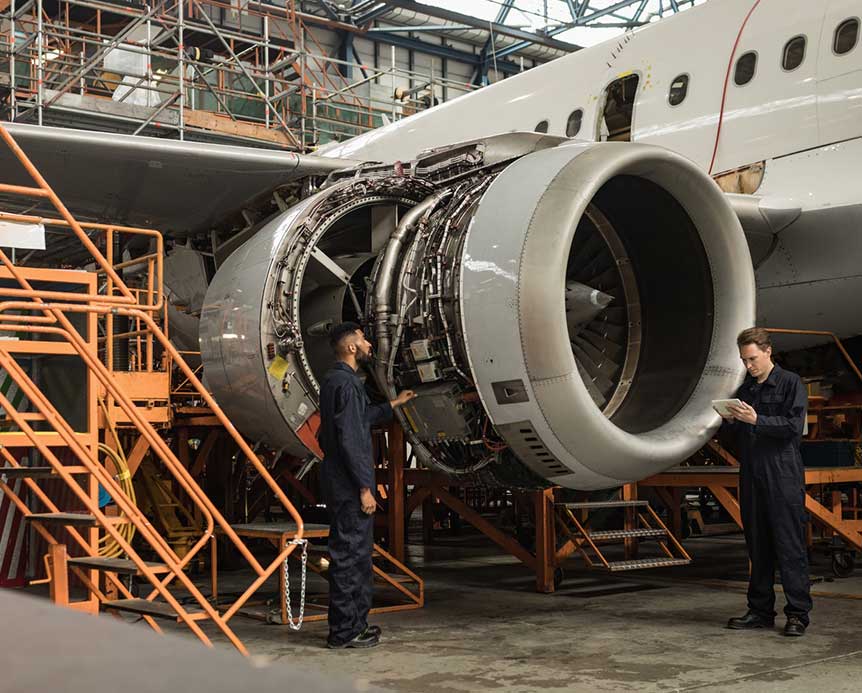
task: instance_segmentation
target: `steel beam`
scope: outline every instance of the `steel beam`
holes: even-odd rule
[[[387,32],[376,32],[365,35],[371,40],[425,53],[426,54],[462,62],[471,65],[477,65],[481,62],[479,55],[464,52],[445,46],[422,41],[399,34],[391,34]],[[507,74],[515,74],[520,72],[520,67],[508,61],[502,61],[498,60],[497,66],[500,72]]]
[[[558,40],[551,37],[526,31],[497,22],[487,22],[472,16],[416,2],[412,0],[386,0],[387,6],[398,7],[456,24],[460,24],[483,31],[493,31],[493,33],[521,40],[523,44],[519,50],[531,44],[539,45],[558,50],[570,52],[580,49],[581,46]]]
[[[553,36],[564,32],[576,27],[586,25],[600,18],[614,13],[621,9],[631,6],[641,0],[622,0],[622,1],[603,9],[591,13],[587,15],[583,15],[569,23],[558,26],[549,31],[547,35],[549,38]],[[512,45],[504,49],[496,54],[498,59],[518,52],[527,48],[530,44],[537,42],[524,41]],[[582,9],[589,5],[586,2]]]

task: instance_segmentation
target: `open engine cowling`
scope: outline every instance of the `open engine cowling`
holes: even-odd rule
[[[610,487],[648,476],[681,461],[705,443],[719,422],[709,400],[730,396],[742,377],[734,336],[754,321],[754,277],[748,249],[738,220],[713,181],[689,161],[664,149],[632,143],[576,143],[533,134],[512,134],[429,152],[410,165],[372,166],[336,175],[318,192],[268,223],[221,267],[209,289],[202,317],[201,342],[208,383],[218,400],[247,435],[298,455],[310,447],[319,381],[331,361],[325,334],[332,323],[359,318],[376,340],[374,379],[385,397],[408,386],[420,395],[398,414],[413,449],[422,463],[448,474],[506,486],[532,488],[552,483],[583,490]]]

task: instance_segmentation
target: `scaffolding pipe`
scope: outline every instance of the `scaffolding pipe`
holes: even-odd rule
[[[10,105],[11,111],[10,116],[10,120],[14,121],[16,113],[16,64],[15,60],[16,52],[16,28],[15,24],[16,8],[16,4],[15,0],[11,0],[10,7]]]
[[[38,0],[37,3],[37,121],[40,126],[43,124],[43,84],[44,68],[43,25],[42,0]]]
[[[185,107],[184,80],[185,63],[184,28],[184,18],[185,10],[183,0],[178,0],[178,31],[179,53],[179,112],[178,116],[179,132],[179,137],[180,141],[184,141],[184,111]]]

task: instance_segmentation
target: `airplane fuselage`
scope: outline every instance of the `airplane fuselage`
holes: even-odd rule
[[[578,52],[343,143],[325,146],[318,152],[325,156],[384,161],[409,160],[422,150],[508,131],[531,131],[546,124],[548,133],[592,142],[614,137],[605,116],[609,87],[629,78],[628,87],[634,86],[629,132],[623,138],[664,147],[686,156],[713,176],[762,164],[762,178],[752,192],[770,206],[799,209],[801,213],[756,258],[759,323],[769,326],[832,330],[846,336],[862,332],[862,314],[849,299],[862,290],[857,258],[862,257],[862,207],[855,183],[862,154],[862,0],[833,0],[817,3],[799,0],[713,0],[710,2],[614,40]],[[571,125],[579,119],[581,125],[575,134]]]

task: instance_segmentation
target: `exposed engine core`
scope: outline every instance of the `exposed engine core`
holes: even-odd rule
[[[730,395],[742,378],[734,336],[754,321],[754,279],[748,248],[738,220],[713,181],[686,159],[662,149],[631,143],[579,143],[533,134],[511,134],[428,152],[409,165],[372,165],[331,175],[321,190],[267,223],[221,266],[208,291],[201,322],[202,353],[210,389],[245,434],[299,456],[312,449],[319,382],[331,362],[327,330],[341,320],[359,320],[377,343],[373,375],[378,390],[390,399],[399,389],[413,388],[419,396],[397,413],[415,453],[423,464],[448,474],[511,487],[534,488],[551,483],[581,489],[603,488],[642,478],[680,461],[704,444],[719,421],[709,401]]]

